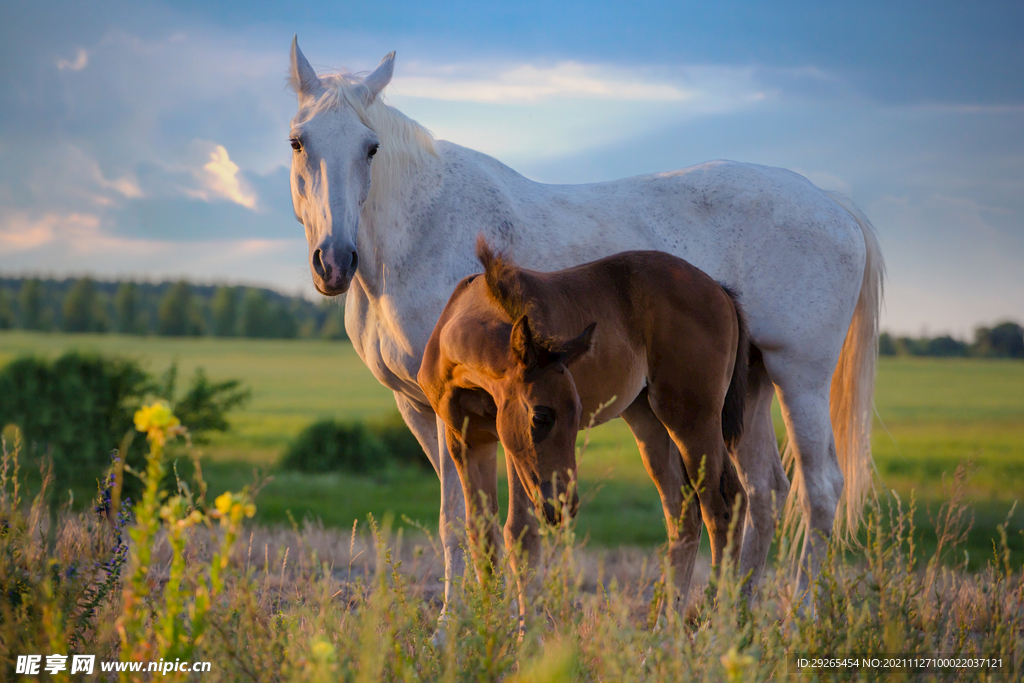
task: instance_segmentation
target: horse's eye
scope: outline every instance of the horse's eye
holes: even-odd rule
[[[373,144],[368,151],[368,159],[373,159],[377,152],[380,144]]]
[[[293,150],[297,151],[301,150],[302,145],[299,139],[295,138],[290,138],[290,144]]]

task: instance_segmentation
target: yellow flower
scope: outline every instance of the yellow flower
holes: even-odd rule
[[[215,499],[215,506],[219,512],[224,515],[228,514],[232,506],[232,496],[231,492],[226,492]]]
[[[174,416],[168,405],[162,401],[158,401],[148,406],[144,406],[137,411],[134,416],[134,421],[137,431],[147,432],[147,438],[161,446],[165,444],[168,436],[175,436],[183,431],[178,418]]]

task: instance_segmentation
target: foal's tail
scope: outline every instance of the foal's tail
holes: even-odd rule
[[[745,316],[735,293],[727,287],[722,286],[730,298],[735,312],[738,329],[738,339],[732,376],[725,399],[722,412],[722,429],[724,441],[730,450],[734,450],[742,436],[744,421],[744,408],[746,399],[750,341]]]

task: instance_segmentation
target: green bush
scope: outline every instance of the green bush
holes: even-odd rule
[[[371,473],[386,469],[394,465],[430,468],[430,464],[418,442],[409,430],[399,414],[395,412],[385,419],[366,423],[328,419],[317,421],[305,429],[293,440],[282,459],[281,466],[286,469],[315,473],[338,471],[359,474]]]
[[[25,454],[31,458],[49,457],[53,463],[53,495],[64,496],[70,488],[89,492],[110,464],[111,451],[120,447],[127,433],[134,433],[133,414],[147,397],[163,398],[171,403],[175,412],[189,419],[194,439],[201,442],[210,431],[223,431],[229,428],[224,413],[246,402],[249,390],[240,388],[238,381],[210,382],[203,370],[198,369],[188,390],[180,397],[175,396],[176,367],[174,365],[158,382],[134,360],[70,352],[54,361],[33,357],[18,358],[0,369],[0,429],[13,424],[20,430],[25,447]],[[134,447],[124,455],[125,462],[133,467],[141,467],[143,463],[142,440],[136,438]]]
[[[431,471],[432,467],[417,439],[408,428],[399,412],[393,411],[388,416],[368,423],[368,428],[382,443],[389,458],[393,461],[402,465],[416,466]]]
[[[0,425],[13,424],[20,428],[29,456],[47,456],[52,459],[54,470],[54,491],[62,495],[75,483],[91,490],[110,462],[110,453],[132,427],[132,415],[152,388],[149,376],[136,362],[71,352],[52,362],[32,357],[17,359],[0,370]]]
[[[184,424],[188,424],[193,443],[208,443],[208,434],[212,432],[223,432],[228,430],[230,426],[226,417],[227,413],[246,404],[251,398],[251,390],[242,386],[241,380],[228,380],[220,382],[210,382],[203,367],[196,368],[190,387],[183,396],[176,398],[177,366],[175,362],[162,377],[157,389],[156,394],[172,403],[174,412]]]

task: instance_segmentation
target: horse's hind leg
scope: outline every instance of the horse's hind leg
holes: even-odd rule
[[[669,540],[669,559],[674,575],[673,579],[676,592],[676,607],[680,610],[685,609],[698,550],[701,531],[700,509],[696,496],[690,495],[688,501],[685,491],[691,491],[691,486],[682,466],[682,460],[664,425],[659,421],[651,409],[646,390],[621,415],[634,435],[645,466],[656,486],[660,495],[666,520]]]
[[[705,470],[697,493],[704,522],[708,529],[711,542],[713,568],[717,568],[723,562],[731,527],[739,535],[743,529],[733,524],[734,505],[738,497],[740,501],[738,521],[743,520],[746,513],[746,503],[741,483],[729,456],[723,439],[720,413],[721,405],[711,401],[700,401],[668,385],[656,384],[651,387],[649,400],[654,413],[667,429],[679,450],[689,479],[696,484],[702,465]]]
[[[797,476],[802,479],[799,502],[807,525],[800,561],[797,588],[805,606],[814,609],[813,600],[809,590],[811,580],[817,576],[831,536],[838,505],[844,489],[844,477],[838,462],[829,409],[829,390],[834,359],[814,364],[803,359],[803,368],[793,359],[777,354],[765,353],[765,365],[778,389],[782,413],[795,453]]]
[[[771,416],[771,409],[774,387],[765,369],[760,353],[756,351],[751,358],[744,418],[745,424],[742,438],[735,452],[737,471],[747,497],[747,513],[745,518],[739,568],[741,576],[751,574],[743,589],[749,600],[753,598],[763,570],[776,527],[789,491],[789,481],[782,466]]]

